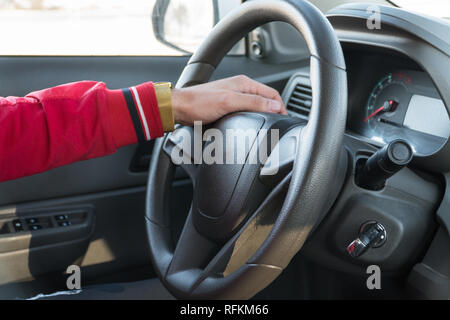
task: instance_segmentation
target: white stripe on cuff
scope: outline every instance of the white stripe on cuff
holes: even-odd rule
[[[146,119],[145,114],[142,107],[138,93],[137,89],[133,86],[134,87],[130,87],[130,88],[133,93],[135,97],[138,108],[142,121],[145,131],[147,141],[149,141],[151,138],[148,126]]]

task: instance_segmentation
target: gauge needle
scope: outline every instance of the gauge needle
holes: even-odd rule
[[[363,120],[365,121],[363,122],[366,122],[373,117],[385,109],[385,108],[386,107],[382,106],[379,108]]]

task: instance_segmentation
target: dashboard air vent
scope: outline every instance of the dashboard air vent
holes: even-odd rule
[[[292,114],[308,120],[310,112],[312,101],[312,92],[310,83],[308,78],[298,76],[294,76],[292,80],[290,94],[288,95],[287,106],[288,111],[291,111]]]

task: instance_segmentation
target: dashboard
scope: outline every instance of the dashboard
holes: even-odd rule
[[[346,4],[330,11],[327,15],[342,45],[347,72],[348,92],[346,135],[368,145],[380,148],[395,139],[403,139],[409,142],[414,152],[412,167],[425,169],[431,172],[450,172],[450,167],[450,89],[450,76],[446,70],[450,70],[450,39],[448,33],[450,23],[442,20],[423,17],[397,8],[382,7],[383,25],[382,29],[367,29],[366,22],[369,15],[365,4]],[[311,86],[308,67],[304,67],[291,77],[284,90],[282,97],[290,114],[308,121],[312,103]]]
[[[418,64],[404,55],[393,52],[387,49],[377,50],[369,46],[349,46],[344,44],[343,48],[347,66],[348,86],[348,107],[346,133],[358,139],[376,146],[381,147],[396,139],[406,140],[411,145],[415,157],[427,157],[434,154],[447,144],[450,134],[450,117],[440,93],[427,72]],[[309,79],[309,72],[300,73],[292,77],[290,82],[286,87],[283,95],[289,114],[308,120],[311,103],[311,88]]]
[[[434,153],[442,147],[450,135],[450,119],[443,101],[428,75],[422,71],[394,69],[377,80],[365,93],[366,99],[360,102],[358,106],[353,108],[349,115],[348,130],[368,139],[374,144],[382,146],[395,139],[402,138],[410,143],[416,155],[422,156]]]
[[[410,167],[424,169],[430,172],[450,172],[450,162],[449,116],[450,110],[450,52],[449,21],[423,16],[397,8],[381,6],[382,25],[380,29],[368,29],[366,23],[369,16],[367,4],[345,4],[330,11],[327,15],[342,45],[347,68],[348,92],[347,134],[361,141],[380,147],[396,137],[408,140],[414,150],[414,156]]]

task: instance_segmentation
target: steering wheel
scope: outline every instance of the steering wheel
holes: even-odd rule
[[[306,1],[258,0],[244,3],[218,23],[189,61],[175,86],[183,87],[206,82],[222,59],[235,43],[256,27],[272,21],[284,21],[295,27],[305,39],[310,53],[310,75],[312,90],[312,106],[308,123],[292,117],[270,114],[244,112],[228,115],[210,126],[224,134],[228,129],[254,129],[259,136],[250,138],[244,164],[190,164],[185,160],[181,165],[193,181],[193,198],[191,208],[178,241],[174,244],[168,208],[172,197],[170,193],[175,167],[171,155],[175,151],[192,160],[194,156],[191,149],[192,127],[180,126],[172,133],[156,141],[150,167],[146,200],[146,225],[152,260],[158,276],[169,291],[177,298],[236,299],[248,299],[270,284],[282,271],[301,248],[312,230],[337,196],[335,179],[342,153],[342,143],[346,119],[347,91],[345,64],[341,46],[329,22],[318,9]],[[269,136],[272,129],[277,129],[281,138],[264,164],[256,164],[252,160],[261,135]],[[269,163],[275,148],[280,160],[275,174],[266,173],[271,170]]]

